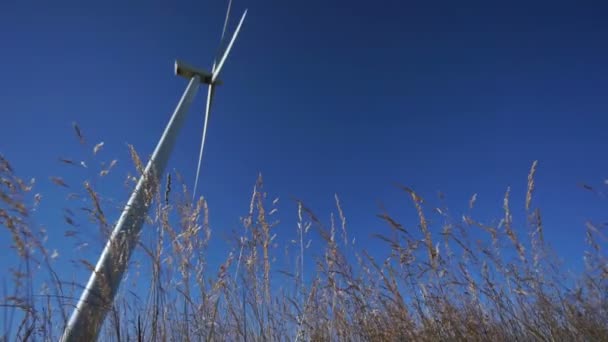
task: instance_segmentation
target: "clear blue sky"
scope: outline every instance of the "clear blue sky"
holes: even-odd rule
[[[502,198],[507,186],[512,186],[514,215],[523,218],[523,203],[529,167],[538,158],[536,203],[543,211],[547,237],[573,268],[581,266],[585,219],[606,221],[606,202],[577,186],[581,182],[600,186],[608,176],[608,43],[608,8],[601,2],[513,2],[343,1],[234,1],[231,30],[245,8],[250,8],[246,22],[224,70],[209,131],[199,191],[208,199],[215,239],[238,227],[238,217],[247,213],[249,194],[258,172],[263,173],[269,195],[281,197],[282,224],[277,233],[295,237],[296,205],[289,199],[300,198],[325,219],[332,210],[334,192],[341,196],[352,236],[356,236],[359,248],[377,248],[367,237],[387,229],[376,217],[381,203],[413,230],[417,221],[408,197],[394,187],[394,183],[408,184],[434,203],[437,191],[445,193],[454,217],[467,210],[467,203],[473,193],[479,193],[473,216],[485,220],[502,215]],[[65,251],[60,258],[74,258],[62,234],[67,227],[61,216],[66,194],[50,183],[48,176],[63,175],[77,189],[82,179],[94,177],[92,164],[117,158],[120,165],[112,175],[95,183],[99,192],[125,202],[123,181],[126,170],[132,170],[126,143],[133,144],[144,157],[151,153],[187,81],[173,75],[173,62],[176,57],[209,70],[218,45],[225,8],[225,1],[119,2],[31,2],[10,0],[0,3],[0,150],[23,178],[35,177],[44,198],[36,220],[50,229],[50,246]],[[200,91],[179,138],[170,167],[181,171],[189,185],[193,185],[206,91]],[[56,160],[60,157],[81,160],[87,154],[89,170],[65,167]],[[89,144],[84,148],[76,142],[71,122],[79,122]],[[104,140],[105,148],[94,160],[89,157],[93,144]],[[7,233],[0,234],[0,243],[7,245]],[[226,250],[218,249],[216,256],[223,259]],[[2,248],[0,260],[12,252]]]

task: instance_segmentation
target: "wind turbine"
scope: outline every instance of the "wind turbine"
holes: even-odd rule
[[[118,291],[122,277],[138,240],[146,215],[150,207],[151,201],[150,190],[155,191],[158,185],[158,181],[164,172],[178,133],[185,120],[190,105],[201,83],[209,85],[203,133],[196,182],[198,178],[210,109],[213,99],[215,86],[222,84],[218,77],[243,23],[247,13],[246,9],[229,43],[218,64],[214,63],[211,73],[196,68],[179,61],[175,61],[175,73],[190,80],[181,98],[140,178],[106,244],[83,292],[65,328],[61,341],[93,341],[97,340],[101,327]],[[230,0],[222,34],[222,39],[225,32],[231,5]]]

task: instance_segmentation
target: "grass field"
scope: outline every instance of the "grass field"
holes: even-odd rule
[[[417,222],[398,222],[385,212],[377,216],[388,228],[373,235],[386,245],[386,258],[379,260],[352,244],[344,211],[337,196],[335,212],[330,222],[323,222],[303,203],[299,203],[293,217],[296,227],[287,246],[275,246],[276,204],[265,194],[261,176],[257,182],[250,198],[244,198],[251,210],[243,219],[243,236],[235,236],[234,249],[226,251],[225,262],[219,267],[209,268],[206,251],[212,243],[207,204],[203,198],[192,204],[191,195],[174,173],[171,180],[163,178],[151,196],[153,205],[147,224],[154,229],[155,238],[141,243],[137,250],[148,261],[139,265],[138,272],[146,275],[145,292],[130,289],[131,281],[125,283],[104,324],[100,338],[104,341],[270,341],[490,341],[608,341],[608,260],[605,253],[607,227],[588,221],[586,229],[585,269],[575,277],[562,271],[556,257],[543,238],[552,232],[543,228],[540,210],[534,207],[534,177],[538,165],[535,161],[529,172],[524,213],[512,213],[510,191],[506,190],[502,205],[504,213],[492,226],[465,215],[452,217],[440,209],[428,207],[423,199],[409,188],[401,187],[418,214]],[[12,240],[0,303],[0,341],[27,340],[57,341],[83,286],[59,278],[56,271],[55,252],[46,248],[44,231],[31,224],[32,210],[40,199],[34,185],[21,179],[5,158],[0,160],[0,233]],[[113,226],[104,213],[103,200],[89,182],[81,190],[88,206],[83,213],[105,235]],[[291,269],[276,269],[273,259],[283,257],[284,248],[295,261]],[[323,254],[317,257],[310,255],[306,246],[309,239],[323,243]],[[131,150],[136,170],[142,170],[140,158]],[[472,231],[485,233],[486,239],[471,239]],[[316,267],[304,269],[307,258],[314,258]],[[443,217],[441,221],[428,219],[431,210]],[[524,225],[514,223],[513,215],[522,215]],[[91,261],[81,260],[81,268],[92,269]],[[59,189],[66,180],[53,178]],[[68,228],[75,218],[66,214]],[[106,167],[99,176],[112,171]]]

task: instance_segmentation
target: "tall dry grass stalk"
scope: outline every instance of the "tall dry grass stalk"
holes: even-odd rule
[[[386,231],[375,228],[368,236],[347,232],[354,223],[346,220],[348,211],[336,193],[334,197],[336,209],[325,224],[302,201],[295,201],[296,229],[281,228],[277,219],[278,199],[270,201],[260,174],[256,181],[241,226],[221,261],[209,251],[220,242],[212,238],[208,202],[202,197],[193,202],[179,174],[171,172],[162,182],[158,177],[146,192],[151,211],[121,289],[102,330],[101,341],[269,341],[438,341],[445,340],[476,341],[591,341],[608,340],[608,263],[605,252],[607,226],[589,221],[586,226],[585,271],[576,277],[564,273],[543,238],[547,231],[538,208],[534,208],[535,175],[539,164],[535,160],[529,172],[525,202],[529,240],[520,238],[526,231],[513,220],[511,189],[506,190],[502,205],[505,216],[493,223],[480,222],[468,213],[454,219],[446,208],[426,208],[429,204],[410,188],[402,187],[414,205],[418,230],[410,229],[386,211],[377,216],[387,227]],[[0,340],[57,340],[83,285],[59,276],[65,267],[56,263],[58,252],[47,246],[45,230],[37,227],[32,217],[43,196],[33,193],[34,183],[18,178],[9,162],[0,156],[0,225],[11,242],[13,262],[4,276],[0,301]],[[75,181],[54,177],[51,181],[87,206],[79,210],[65,208],[66,238],[75,240],[75,249],[94,243],[95,235],[85,226],[95,224],[101,229],[100,239],[106,239],[121,205],[105,198],[96,179],[87,180],[79,190]],[[382,251],[357,250],[353,238],[375,238],[387,248]],[[143,165],[134,147],[128,147],[137,174],[141,174]],[[97,178],[105,177],[116,164],[115,159],[92,173]],[[94,158],[103,158],[103,143],[91,148]],[[75,260],[85,270],[93,269],[93,260]],[[87,145],[81,130],[74,126],[79,143]],[[471,211],[477,199],[476,193],[467,204]],[[133,187],[132,177],[128,177],[129,188]],[[88,219],[80,219],[79,211]],[[90,169],[95,163],[87,160]]]

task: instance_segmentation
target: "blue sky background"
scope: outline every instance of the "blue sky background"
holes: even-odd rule
[[[502,200],[507,186],[512,186],[514,216],[523,219],[527,173],[533,160],[539,159],[535,205],[543,209],[546,237],[573,270],[581,270],[585,220],[606,221],[606,201],[579,187],[580,182],[599,186],[607,179],[608,75],[608,10],[604,2],[555,2],[514,3],[437,1],[334,2],[316,1],[234,1],[230,29],[234,28],[243,9],[249,8],[248,17],[222,75],[225,84],[218,89],[207,141],[199,192],[208,199],[215,242],[239,227],[239,217],[247,213],[251,190],[258,173],[262,171],[270,197],[279,197],[282,223],[276,231],[281,237],[295,237],[296,207],[293,198],[301,199],[326,220],[334,210],[334,192],[341,196],[351,236],[357,236],[357,247],[375,250],[382,245],[369,239],[370,234],[387,232],[384,224],[376,218],[382,204],[409,228],[414,229],[418,219],[408,196],[394,187],[398,183],[410,186],[433,203],[439,190],[447,195],[446,203],[456,217],[465,212],[471,195],[478,193],[478,202],[471,215],[485,221],[502,216]],[[74,190],[100,170],[93,165],[118,158],[118,166],[110,176],[95,181],[96,190],[122,204],[128,197],[122,182],[127,171],[133,171],[126,143],[133,144],[144,158],[152,151],[188,81],[173,75],[173,63],[176,57],[209,70],[218,46],[226,3],[222,1],[122,2],[42,2],[9,0],[0,2],[0,150],[23,178],[36,177],[38,190],[44,197],[35,220],[49,229],[49,247],[60,249],[60,262],[83,256],[72,251],[72,242],[62,236],[68,227],[63,218],[66,192],[51,184],[48,177],[61,174]],[[200,91],[186,121],[169,166],[182,172],[188,185],[193,186],[206,91]],[[59,157],[88,161],[89,169],[71,168],[58,162]],[[70,124],[78,121],[88,142],[85,148],[77,143]],[[209,259],[223,260],[227,252],[225,245],[216,245]],[[103,151],[93,160],[90,149],[100,141],[106,142]],[[1,248],[1,259],[14,257],[12,250]],[[8,245],[8,234],[1,232],[0,245]],[[95,228],[82,219],[79,224],[95,233]],[[95,251],[85,254],[95,261]]]

